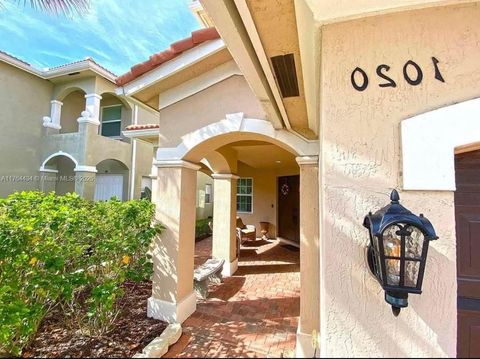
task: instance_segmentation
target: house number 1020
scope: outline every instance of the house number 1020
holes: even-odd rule
[[[423,79],[423,72],[420,66],[416,62],[409,60],[403,65],[403,75],[406,82],[413,86],[419,85]],[[365,71],[359,67],[356,67],[351,74],[351,82],[353,87],[358,91],[363,91],[369,86],[369,78]],[[388,76],[387,72],[390,70],[390,65],[382,64],[377,67],[376,72],[377,76],[386,82],[378,83],[379,87],[397,87],[397,83],[392,78]],[[438,81],[445,82],[438,66],[439,61],[435,57],[431,57],[435,73],[435,77]]]

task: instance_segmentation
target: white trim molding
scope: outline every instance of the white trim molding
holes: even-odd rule
[[[195,312],[196,308],[196,295],[193,290],[188,296],[181,301],[177,303],[162,300],[151,297],[148,299],[147,306],[147,315],[148,317],[164,321],[170,323],[182,323],[191,315]]]
[[[84,94],[85,99],[94,98],[100,100],[102,99],[102,96],[98,94],[94,93]],[[111,106],[115,106],[117,105],[113,105]]]
[[[276,144],[289,150],[299,156],[318,156],[319,152],[319,148],[318,141],[309,141],[302,138],[285,129],[275,129],[270,121],[257,119],[244,118],[243,113],[236,113],[232,114],[227,114],[225,119],[219,121],[203,127],[183,136],[182,141],[177,147],[165,148],[158,148],[156,156],[157,161],[168,159],[169,160],[182,160],[193,149],[200,144],[212,138],[228,134],[243,133],[248,133],[264,137],[266,141]],[[225,144],[231,143],[231,138],[227,138]]]
[[[40,172],[49,173],[58,173],[59,171],[54,169],[42,168],[39,169]]]
[[[158,143],[158,139],[160,131],[160,129],[158,128],[152,128],[148,129],[128,130],[126,130],[122,131],[123,136],[129,138],[143,140],[148,142],[152,142],[148,139],[155,139],[152,143]]]
[[[235,75],[243,76],[235,62],[232,60],[218,66],[213,69],[175,87],[169,89],[161,93],[159,97],[159,108],[160,110],[208,88]]]
[[[303,156],[299,157],[296,157],[296,162],[297,162],[299,166],[318,166],[319,162],[319,156]]]
[[[195,170],[200,170],[201,166],[195,164],[187,161],[181,160],[154,160],[152,164],[158,168],[183,168]]]
[[[75,172],[87,172],[96,173],[98,172],[95,166],[77,165],[74,169]]]
[[[53,158],[59,156],[63,156],[67,157],[73,161],[75,165],[75,167],[78,167],[78,162],[73,156],[68,153],[61,151],[59,151],[50,155],[43,161],[41,166],[39,170],[40,171],[44,172],[49,169],[44,168],[46,167],[44,166]]]
[[[406,119],[401,124],[403,179],[403,190],[441,190],[452,191],[456,190],[454,164],[455,148],[480,141],[480,127],[479,123],[480,105],[480,98],[472,100],[445,107]]]
[[[214,173],[210,176],[214,179],[227,179],[231,180],[233,179],[237,179],[241,178],[237,175],[233,174],[231,174]]]
[[[131,96],[145,88],[165,79],[175,74],[222,50],[226,48],[225,44],[222,39],[214,39],[206,42],[184,52],[182,54],[135,79],[123,86],[116,89],[116,94],[119,95]]]

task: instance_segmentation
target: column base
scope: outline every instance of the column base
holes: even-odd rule
[[[164,321],[170,323],[182,323],[191,315],[195,312],[196,308],[196,297],[195,292],[192,291],[188,296],[178,303],[174,303],[150,297],[147,303],[147,316],[156,319]]]
[[[238,258],[233,261],[234,262],[229,263],[225,263],[222,270],[222,276],[226,277],[230,277],[231,276],[237,271],[238,267]]]
[[[316,348],[316,353],[312,345],[312,335],[303,333],[297,330],[296,337],[295,358],[305,358],[320,357],[320,348]]]

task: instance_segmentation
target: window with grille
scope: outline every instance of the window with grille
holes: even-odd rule
[[[244,213],[253,213],[253,178],[240,178],[237,182],[237,212]]]
[[[113,106],[107,106],[102,108],[102,120],[101,135],[107,137],[121,137],[121,119],[122,105],[115,105]]]

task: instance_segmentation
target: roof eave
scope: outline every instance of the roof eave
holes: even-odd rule
[[[136,78],[122,86],[117,87],[116,94],[128,96],[132,96],[143,90],[164,80],[177,73],[185,70],[199,62],[219,52],[227,47],[221,38],[213,40],[210,40],[198,45],[193,48],[186,51],[174,58]]]
[[[56,68],[50,69],[42,73],[45,79],[52,79],[58,77],[67,75],[73,72],[78,72],[90,70],[100,76],[113,83],[115,83],[116,77],[113,73],[110,72],[91,60],[87,59],[76,63],[66,65]]]

